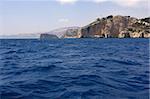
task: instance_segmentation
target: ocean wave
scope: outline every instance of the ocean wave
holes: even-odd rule
[[[149,52],[148,45],[148,39],[123,39],[122,42],[119,42],[120,39],[110,39],[112,40],[104,39],[79,39],[77,40],[69,39],[67,40],[44,41],[36,40],[1,40],[1,45],[2,50],[0,52],[1,57],[0,60],[0,76],[1,81],[0,84],[0,95],[2,99],[149,99],[149,65],[148,61],[149,57],[148,52]],[[137,43],[139,47],[136,47]]]

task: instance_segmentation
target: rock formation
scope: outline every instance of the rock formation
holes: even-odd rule
[[[58,37],[56,35],[52,34],[41,34],[40,37],[41,40],[45,40],[54,39],[58,39]]]
[[[78,27],[78,29],[68,29],[64,35],[63,34],[62,38],[80,38],[81,36],[80,30],[81,31]]]
[[[41,33],[40,38],[45,38],[43,39],[47,38],[50,39],[54,37],[55,38],[79,38],[80,37],[78,33],[80,33],[79,29],[80,31],[80,27],[74,27],[76,26],[72,27],[66,27],[53,30],[49,32],[43,33]]]
[[[113,16],[111,15],[105,18],[99,19],[99,18],[95,21],[88,25],[83,27],[81,30],[81,37],[86,38],[93,37],[100,38],[102,37],[107,38],[112,37],[127,38],[131,37],[135,38],[138,37],[136,38],[143,37],[150,37],[150,22],[149,20],[150,18],[141,19],[133,18],[135,17],[125,16]]]
[[[97,18],[96,21],[93,22],[88,25],[85,26],[80,28],[81,27],[69,27],[57,29],[43,34],[41,34],[40,38],[43,39],[60,38],[150,38],[150,17],[141,19],[136,18],[128,16],[119,16],[121,15],[114,16],[110,15],[110,16],[103,18]]]

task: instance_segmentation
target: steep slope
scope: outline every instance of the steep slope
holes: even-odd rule
[[[62,37],[63,38],[80,38],[81,37],[80,28],[76,28],[78,29],[68,29],[64,34]]]
[[[100,19],[98,18],[97,20],[86,26],[81,29],[81,34],[83,38],[88,37],[106,37],[104,38],[113,37],[149,37],[150,32],[149,28],[150,30],[150,25],[149,21],[146,21],[149,19],[138,19],[133,17],[127,16],[123,16],[117,15],[119,16],[113,16],[111,15],[105,18]]]
[[[74,31],[75,29],[75,31],[79,29],[81,27],[77,27],[73,26],[75,27],[66,27],[53,30],[49,32],[46,32],[46,34],[54,34],[58,36],[60,38],[64,37],[65,34],[69,32],[67,31],[72,31],[70,30]]]

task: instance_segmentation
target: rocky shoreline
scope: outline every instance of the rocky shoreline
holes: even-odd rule
[[[113,16],[111,15],[104,18],[98,18],[93,22],[83,27],[78,28],[66,29],[66,30],[61,38],[150,38],[150,17],[141,19],[136,18],[128,16],[119,16],[121,15]],[[49,35],[49,38],[51,38],[51,34],[48,34],[46,35],[45,36],[46,39],[48,35]],[[42,37],[42,39],[44,39],[43,35]],[[44,34],[40,34],[42,35]]]

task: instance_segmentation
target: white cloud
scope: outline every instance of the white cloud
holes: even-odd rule
[[[112,2],[122,6],[135,6],[141,2],[149,1],[147,0],[92,0],[96,3],[108,2]]]
[[[55,0],[61,3],[62,4],[72,4],[78,1],[79,0]]]
[[[147,0],[114,0],[114,2],[122,6],[135,6],[141,2],[145,2]]]
[[[62,4],[72,4],[80,1],[89,2],[99,3],[106,2],[112,2],[122,6],[135,6],[141,2],[149,1],[147,0],[55,0],[61,3]]]
[[[63,18],[61,19],[59,19],[58,22],[64,23],[68,23],[69,21],[69,19]]]
[[[111,0],[93,0],[93,2],[98,3],[109,1]],[[91,0],[89,0],[89,1],[90,1]]]

